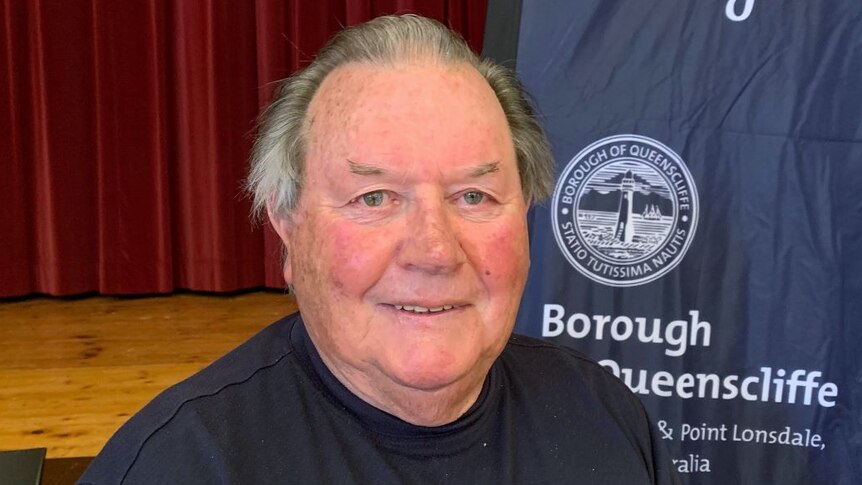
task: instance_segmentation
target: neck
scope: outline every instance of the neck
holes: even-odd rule
[[[342,384],[352,393],[367,403],[410,424],[426,427],[442,426],[453,422],[465,414],[478,399],[490,365],[479,365],[467,375],[447,385],[431,389],[415,388],[393,381],[375,369],[368,372],[348,366],[337,364],[322,352],[318,352],[324,364],[336,378]]]
[[[336,377],[352,392],[366,402],[377,408],[397,417],[404,421],[417,426],[430,427],[442,426],[453,422],[465,414],[477,400],[482,389],[485,373],[476,378],[465,378],[449,385],[434,390],[417,389],[392,383],[388,386],[380,384],[380,380],[367,380],[364,375],[357,375],[352,379],[344,374],[334,373]]]

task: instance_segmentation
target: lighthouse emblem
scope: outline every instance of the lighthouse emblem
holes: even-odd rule
[[[674,268],[683,258],[695,234],[698,215],[698,198],[697,191],[687,167],[673,150],[653,139],[638,135],[616,135],[596,141],[577,154],[563,170],[558,181],[552,203],[552,222],[556,240],[563,254],[576,270],[595,281],[612,286],[634,286],[656,280]]]

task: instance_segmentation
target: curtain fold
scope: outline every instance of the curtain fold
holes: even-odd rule
[[[276,81],[307,64],[326,39],[343,26],[356,24],[381,14],[413,12],[435,18],[461,32],[477,52],[481,47],[487,1],[426,0],[364,1],[262,0],[239,2],[146,0],[119,2],[109,0],[33,1],[1,0],[0,67],[0,260],[0,298],[37,293],[65,295],[93,292],[108,294],[166,293],[178,289],[221,292],[264,286],[282,288],[279,243],[272,230],[249,221],[250,202],[242,190],[258,110],[269,101]]]
[[[86,185],[98,195],[95,207],[89,209],[97,220],[98,248],[98,274],[85,270],[87,290],[109,293],[128,293],[167,292],[172,290],[173,258],[171,248],[172,234],[169,184],[171,166],[183,163],[169,156],[169,104],[167,99],[166,64],[166,15],[162,6],[152,2],[94,2],[90,5],[93,23],[93,59],[89,68],[93,74],[94,125],[89,137],[81,142],[94,144],[97,177]],[[68,223],[67,228],[74,242],[76,227]]]

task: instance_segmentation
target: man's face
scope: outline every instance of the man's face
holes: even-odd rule
[[[387,393],[402,390],[438,391],[442,389],[477,386],[505,345],[514,323],[529,264],[525,202],[522,193],[513,146],[505,117],[490,87],[472,67],[428,62],[384,67],[350,63],[329,74],[315,96],[308,111],[305,171],[300,201],[291,219],[273,220],[289,251],[284,278],[295,287],[297,302],[315,346],[330,369],[355,393],[384,409]]]

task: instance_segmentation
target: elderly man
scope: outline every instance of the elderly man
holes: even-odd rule
[[[286,80],[262,120],[249,182],[258,210],[265,211],[285,246],[284,277],[295,293],[300,312],[277,322],[197,375],[162,394],[118,431],[82,479],[84,483],[573,483],[634,484],[675,483],[670,465],[653,439],[643,407],[621,382],[576,352],[511,334],[529,266],[526,214],[530,203],[548,196],[552,182],[552,162],[546,142],[512,73],[488,61],[480,61],[459,37],[435,21],[414,16],[380,18],[337,34],[309,67]]]

